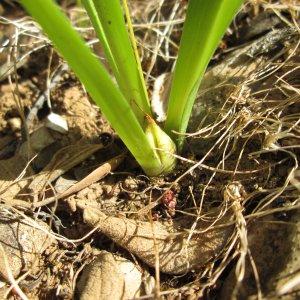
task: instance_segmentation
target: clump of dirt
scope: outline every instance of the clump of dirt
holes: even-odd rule
[[[61,298],[70,299],[78,292],[88,298],[90,289],[96,284],[92,275],[99,276],[102,286],[96,286],[97,295],[104,295],[112,283],[109,272],[111,268],[119,279],[116,294],[129,290],[120,261],[127,261],[141,281],[136,295],[151,298],[187,298],[196,299],[262,297],[277,297],[289,294],[296,297],[299,273],[293,261],[299,253],[298,213],[292,212],[299,210],[299,180],[297,176],[299,153],[299,31],[295,25],[299,13],[295,7],[279,0],[277,4],[256,1],[245,5],[221,43],[205,75],[192,115],[185,149],[174,172],[164,177],[150,178],[145,176],[67,66],[51,47],[36,25],[16,18],[25,14],[19,6],[8,1],[3,7],[0,29],[3,45],[10,45],[0,52],[0,160],[0,213],[18,218],[19,234],[41,223],[38,234],[26,234],[26,240],[11,236],[10,243],[18,246],[13,255],[18,257],[17,270],[8,275],[6,265],[0,261],[0,297]],[[176,58],[185,11],[186,1],[131,1],[130,5],[148,87],[150,92],[157,76],[171,71]],[[70,1],[61,1],[72,21],[89,41],[95,37],[83,12]],[[37,245],[36,237],[49,237],[50,245],[35,255],[21,254],[26,245]],[[68,130],[60,131],[49,128],[47,118],[50,112],[59,115],[68,124]],[[13,259],[12,254],[6,247],[3,235],[0,242],[9,263]],[[101,57],[102,51],[98,43],[93,46]],[[39,264],[32,264],[37,257]],[[102,273],[96,270],[103,267]]]
[[[16,85],[14,84],[11,85],[7,83],[8,84],[1,84],[0,89],[1,102],[0,105],[0,128],[2,136],[9,133],[13,133],[15,131],[12,127],[9,121],[14,118],[20,118],[18,107],[13,95],[14,95],[16,89]],[[34,93],[30,87],[31,86],[30,82],[25,82],[18,86],[18,93],[24,109],[25,110],[32,106],[34,101]]]

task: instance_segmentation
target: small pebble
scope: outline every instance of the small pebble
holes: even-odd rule
[[[68,132],[68,126],[67,122],[64,118],[59,115],[52,112],[46,117],[46,119],[45,126],[55,131],[59,132],[63,134],[67,132]]]
[[[12,131],[15,132],[20,131],[22,124],[22,122],[20,118],[16,117],[12,118],[11,117],[8,121],[8,124]]]

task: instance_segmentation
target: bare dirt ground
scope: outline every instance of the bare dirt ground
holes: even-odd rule
[[[206,73],[191,118],[185,148],[173,173],[161,178],[147,178],[135,162],[75,77],[38,28],[14,1],[4,1],[0,6],[0,299],[298,299],[300,295],[300,221],[299,208],[300,172],[298,164],[300,143],[300,53],[299,1],[248,1],[240,11],[217,50]],[[139,1],[129,2],[136,35],[150,94],[157,76],[171,71],[176,58],[187,1]],[[104,62],[103,54],[85,15],[72,1],[61,1],[61,5],[78,30]],[[50,114],[60,117],[61,126],[51,120]]]

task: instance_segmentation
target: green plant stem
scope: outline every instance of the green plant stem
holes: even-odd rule
[[[129,33],[129,36],[133,49],[136,62],[140,78],[141,78],[141,84],[145,95],[148,95],[147,92],[146,84],[145,81],[141,64],[141,60],[139,55],[136,41],[134,33],[133,26],[131,20],[130,14],[127,2],[127,0],[123,0],[123,5],[126,18],[127,22],[128,29]],[[148,105],[150,105],[148,96],[147,97],[147,101]],[[153,112],[149,109],[150,113],[149,115]]]

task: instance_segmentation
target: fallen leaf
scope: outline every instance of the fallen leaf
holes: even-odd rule
[[[5,262],[5,258],[7,259],[10,271],[14,277],[18,276],[22,269],[25,268],[30,269],[32,274],[34,273],[33,269],[33,265],[39,265],[41,262],[41,254],[49,247],[56,244],[56,240],[48,234],[49,228],[46,224],[41,221],[36,222],[36,228],[28,224],[23,220],[1,215],[0,224],[0,242],[2,251],[5,251],[0,256],[0,276],[7,280],[8,276],[8,271]]]
[[[143,261],[151,267],[155,267],[155,244],[159,254],[159,266],[161,272],[172,274],[183,274],[193,269],[198,269],[204,266],[206,263],[215,258],[221,253],[234,230],[234,225],[208,229],[212,224],[208,222],[198,222],[197,229],[205,232],[201,233],[194,233],[189,238],[189,233],[183,230],[182,225],[186,222],[182,219],[177,223],[174,219],[174,225],[166,226],[158,222],[141,222],[125,218],[111,217],[106,215],[99,210],[88,207],[81,207],[84,209],[83,214],[84,221],[92,227],[97,227],[99,231],[107,236],[119,245],[125,248],[131,253],[137,256]],[[227,224],[231,216],[231,211],[229,211],[213,225]],[[191,216],[186,219],[190,225]]]
[[[77,291],[79,292],[81,300],[104,299],[112,299],[116,300],[127,299],[132,299],[140,296],[145,293],[143,291],[142,274],[138,267],[130,261],[126,259],[111,253],[102,250],[91,263],[85,267],[77,284]]]

